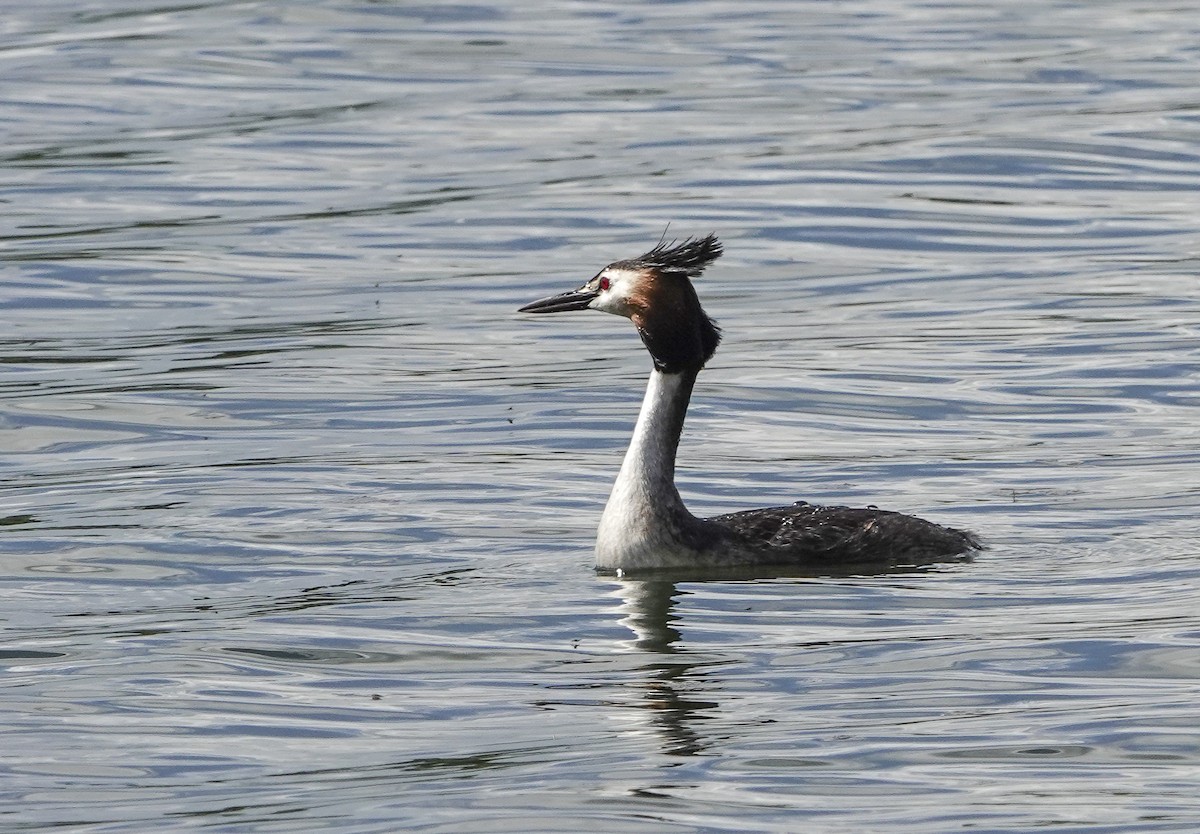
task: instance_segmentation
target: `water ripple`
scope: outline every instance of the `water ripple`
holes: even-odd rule
[[[1192,831],[1197,814],[1196,619],[1200,311],[1195,274],[1197,24],[1187,9],[1132,4],[928,4],[875,0],[844,4],[313,4],[204,2],[151,8],[95,1],[8,9],[4,22],[5,122],[0,355],[0,579],[5,585],[5,830],[424,831],[742,831],[949,830]],[[913,568],[607,580],[591,572],[593,531],[634,419],[648,362],[628,325],[602,316],[530,321],[513,310],[667,237],[712,231],[728,252],[698,284],[726,339],[700,380],[680,455],[680,487],[699,513],[801,499],[891,506],[979,530],[990,548],[971,560]]]

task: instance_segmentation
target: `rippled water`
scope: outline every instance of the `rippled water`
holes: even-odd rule
[[[442,4],[229,2],[150,6],[94,3],[9,5],[0,24],[3,112],[0,569],[5,605],[0,829],[15,831],[889,831],[1194,831],[1200,823],[1200,278],[1200,10],[1190,3],[608,3]],[[591,537],[635,415],[648,362],[627,324],[606,316],[518,317],[518,304],[578,284],[608,261],[645,251],[670,223],[670,236],[718,232],[728,251],[699,284],[726,342],[700,381],[682,451],[682,491],[700,514],[802,499],[888,506],[977,530],[992,546],[972,561],[876,575],[617,580],[591,571]]]

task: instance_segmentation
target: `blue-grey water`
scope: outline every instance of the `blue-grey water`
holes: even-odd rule
[[[1195,832],[1200,826],[1200,14],[1195,2],[531,2],[527,3],[147,2],[4,3],[0,34],[0,549],[1,613],[0,830],[18,832],[950,832]],[[866,575],[620,579],[592,572],[593,531],[633,422],[649,362],[628,322],[594,313],[534,319],[513,310],[652,246],[670,224],[669,237],[718,232],[728,251],[697,284],[726,341],[700,380],[681,453],[681,491],[699,514],[798,500],[886,506],[976,530],[991,547],[970,561]]]

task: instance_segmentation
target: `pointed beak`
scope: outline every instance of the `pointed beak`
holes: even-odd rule
[[[599,293],[585,287],[576,290],[552,296],[538,300],[519,308],[518,312],[537,313],[552,313],[586,309],[591,301],[597,297]]]

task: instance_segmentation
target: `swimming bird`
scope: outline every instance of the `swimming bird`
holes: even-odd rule
[[[595,547],[597,569],[619,573],[658,568],[723,568],[742,566],[836,567],[850,563],[939,559],[969,552],[982,546],[972,534],[904,514],[877,509],[814,505],[801,501],[792,505],[742,511],[700,519],[686,509],[674,481],[678,445],[695,380],[720,343],[721,331],[703,309],[692,283],[724,250],[714,234],[702,238],[659,244],[639,257],[612,262],[580,288],[526,304],[518,312],[546,314],[588,309],[615,314],[631,319],[654,363],[628,451],[600,520]]]

